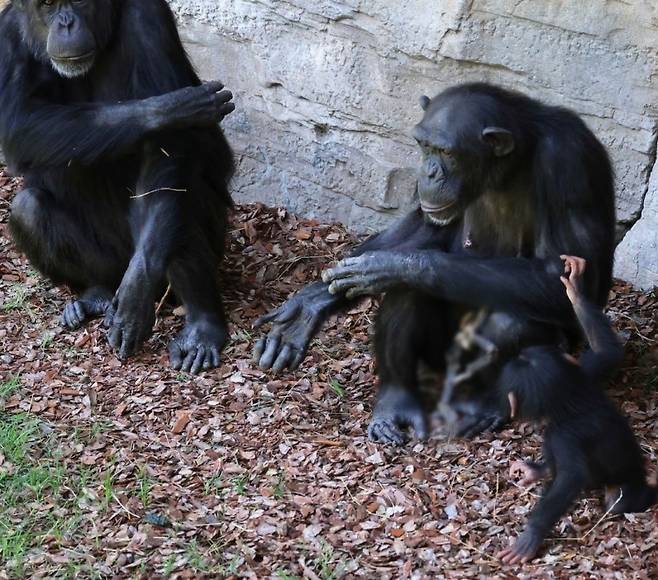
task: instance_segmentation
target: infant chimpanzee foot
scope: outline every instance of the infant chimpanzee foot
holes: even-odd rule
[[[376,405],[368,430],[368,436],[372,441],[396,445],[403,445],[408,439],[408,428],[412,427],[417,438],[423,439],[428,436],[427,418],[419,401],[406,390],[394,387],[383,387],[381,395]]]
[[[204,370],[218,367],[220,363],[220,354],[227,340],[227,333],[225,325],[218,321],[211,321],[203,319],[198,322],[189,322],[174,339],[169,347],[170,362],[174,369],[193,374],[197,374]]]
[[[531,529],[526,529],[516,540],[513,545],[499,552],[496,556],[505,563],[510,564],[524,563],[533,559],[538,552],[544,537],[536,531]]]
[[[77,299],[66,304],[61,317],[61,321],[62,325],[71,330],[79,328],[86,322],[95,317],[104,316],[111,303],[113,296],[112,292],[102,287],[94,287],[87,290]]]

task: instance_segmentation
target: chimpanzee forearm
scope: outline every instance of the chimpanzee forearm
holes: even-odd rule
[[[605,379],[617,369],[621,363],[624,355],[623,348],[607,317],[603,312],[588,301],[581,297],[575,303],[574,308],[577,318],[591,348],[584,352],[580,360],[583,370],[593,381],[597,382]]]
[[[120,156],[135,148],[140,140],[155,131],[192,126],[209,126],[216,123],[233,110],[233,104],[229,102],[233,95],[228,91],[224,91],[221,83],[214,82],[195,87],[189,87],[161,95],[139,100],[111,103],[82,103],[74,105],[62,105],[29,100],[17,110],[0,112],[0,138],[10,158],[20,172],[33,167],[47,167],[64,166],[73,161],[86,165],[108,158]]]
[[[573,310],[559,279],[562,266],[560,260],[547,260],[516,258],[488,258],[484,259],[432,250],[368,253],[356,259],[347,259],[324,273],[323,279],[328,282],[332,293],[354,295],[382,292],[396,286],[409,286],[448,301],[480,308],[485,307],[493,310],[513,312],[520,316],[541,321],[569,323],[573,318]]]

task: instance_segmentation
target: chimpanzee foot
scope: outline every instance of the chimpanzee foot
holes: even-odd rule
[[[538,552],[543,540],[542,535],[536,531],[531,529],[526,529],[517,539],[512,546],[501,551],[496,556],[505,563],[510,564],[524,563],[530,561]]]
[[[220,363],[220,353],[224,346],[227,339],[227,332],[224,324],[217,321],[210,321],[206,319],[198,322],[188,323],[174,339],[169,347],[170,362],[174,369],[193,374],[197,374],[203,370],[219,367]]]
[[[383,392],[377,403],[368,430],[369,437],[372,441],[397,445],[403,445],[408,439],[408,428],[412,427],[417,438],[422,439],[428,437],[428,430],[427,417],[415,396],[404,389],[390,387]]]
[[[86,322],[95,317],[104,316],[107,310],[110,306],[113,295],[111,291],[101,287],[94,287],[87,290],[76,300],[68,302],[65,306],[61,318],[62,325],[71,330],[77,329]]]
[[[544,464],[521,461],[520,460],[514,462],[510,467],[509,476],[515,478],[521,476],[523,477],[519,483],[521,486],[528,486],[543,479],[546,475],[546,468]]]

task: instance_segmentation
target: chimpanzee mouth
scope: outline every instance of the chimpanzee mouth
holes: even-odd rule
[[[68,78],[73,78],[81,76],[89,72],[93,65],[95,60],[95,51],[92,51],[78,56],[62,58],[51,57],[51,63],[56,72],[62,76]]]
[[[459,215],[459,211],[454,211],[458,205],[457,200],[441,205],[434,205],[421,202],[421,209],[426,217],[433,223],[439,225],[447,225],[455,220]]]

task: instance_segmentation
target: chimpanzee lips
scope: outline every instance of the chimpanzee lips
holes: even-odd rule
[[[452,222],[459,216],[459,212],[452,209],[458,207],[457,200],[441,205],[428,204],[421,201],[421,208],[424,214],[429,221],[437,225],[444,226]]]
[[[444,212],[452,207],[458,202],[452,201],[445,204],[439,205],[428,204],[428,203],[421,201],[421,208],[424,212],[429,213],[440,213]]]

